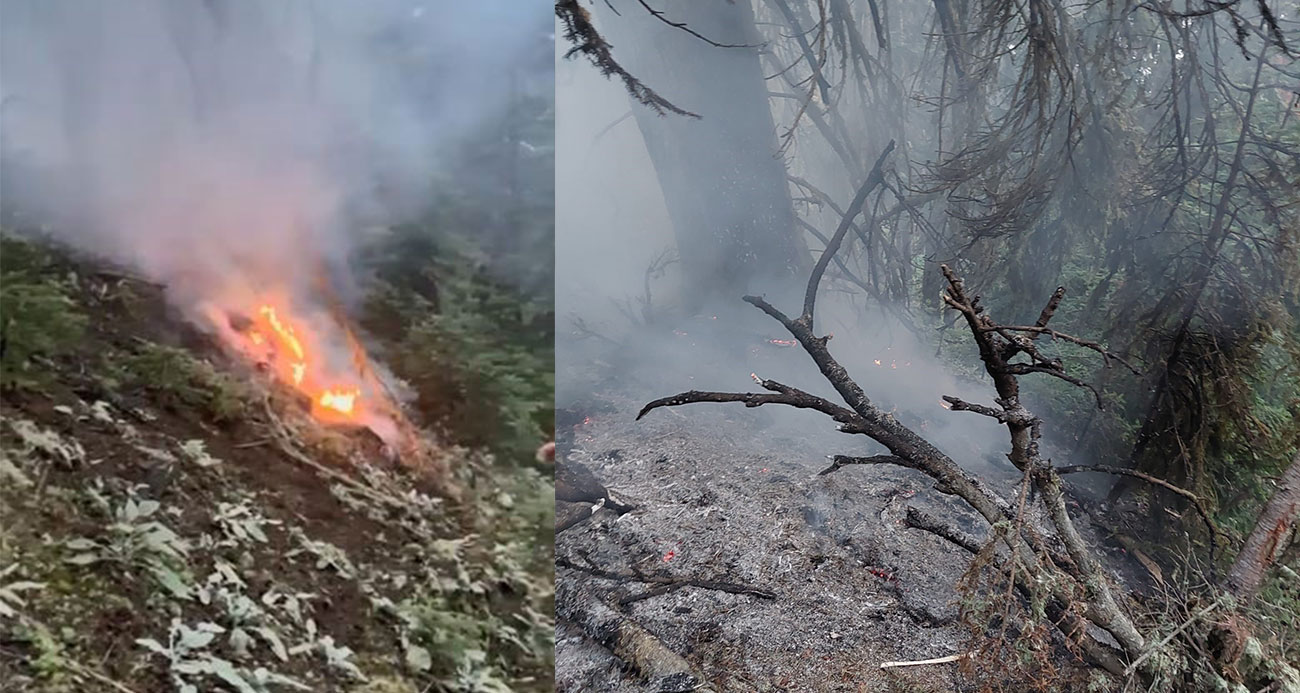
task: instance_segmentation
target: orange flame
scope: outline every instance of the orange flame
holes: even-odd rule
[[[360,394],[359,390],[354,388],[350,390],[327,390],[322,393],[318,401],[319,405],[335,411],[342,414],[352,414],[356,400]]]
[[[273,306],[263,305],[259,312],[267,321],[279,337],[282,343],[291,349],[297,359],[301,361],[304,357],[304,351],[292,328],[281,323]]]
[[[251,345],[251,351],[272,369],[280,379],[293,385],[312,400],[312,412],[319,417],[334,420],[359,420],[361,389],[352,383],[329,382],[334,380],[320,359],[305,348],[300,327],[277,306],[267,303],[258,307],[253,325],[242,332]]]

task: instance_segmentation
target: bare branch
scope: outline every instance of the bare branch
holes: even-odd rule
[[[1072,343],[1092,350],[1102,355],[1108,367],[1111,359],[1118,361],[1136,375],[1141,375],[1141,371],[1135,367],[1122,357],[1108,350],[1098,343],[1056,331],[1037,324],[1032,326],[1016,326],[1000,325],[984,329],[990,331],[1026,332],[1038,335],[1046,334],[1053,338]]]
[[[644,0],[636,0],[649,14],[657,20],[671,27],[685,32],[690,35],[699,39],[712,46],[722,48],[751,48],[760,47],[756,44],[726,44],[715,41],[693,30],[684,22],[675,22],[668,19],[663,11],[654,9]]]
[[[870,193],[883,182],[882,168],[885,158],[894,150],[895,142],[890,140],[845,212],[836,231],[812,271],[806,291],[802,315],[800,319],[805,320],[810,330],[813,324],[813,315],[817,291],[822,277],[832,258],[837,252],[854,219],[861,211]]]
[[[952,411],[969,411],[996,419],[1000,422],[1006,423],[1008,419],[1007,412],[983,405],[966,402],[958,398],[950,396],[943,395],[942,399],[950,404]]]
[[[971,535],[956,527],[943,522],[910,504],[906,509],[906,526],[932,533],[958,546],[973,554],[978,554],[981,549],[981,542]]]
[[[1210,532],[1211,541],[1219,546],[1219,537],[1224,534],[1216,524],[1201,498],[1193,492],[1175,485],[1165,480],[1135,470],[1104,465],[1071,465],[1054,468],[1058,474],[1067,474],[1083,472],[1095,472],[1126,476],[1139,479],[1167,489],[1190,500]]]

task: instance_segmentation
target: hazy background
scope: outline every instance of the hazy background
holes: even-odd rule
[[[680,262],[649,281],[656,324],[644,326],[642,312],[647,268],[666,251],[675,253],[677,245],[655,171],[625,90],[581,60],[557,61],[556,199],[557,407],[570,406],[576,399],[626,394],[648,400],[690,389],[755,391],[751,372],[838,400],[803,350],[771,342],[791,338],[778,323],[742,301],[740,291],[729,301],[722,297],[697,314],[685,309]],[[975,379],[961,380],[934,357],[934,346],[920,344],[868,298],[824,286],[818,306],[819,331],[833,332],[832,351],[875,401],[900,413],[923,433],[964,464],[981,467],[1005,445],[1005,431],[994,422],[943,410],[939,395],[950,394],[983,402],[989,393]],[[836,424],[820,414],[780,407],[736,411],[736,415],[810,432],[833,431]],[[792,283],[771,282],[752,286],[788,314],[796,314],[807,274]],[[857,454],[879,446],[863,437],[838,436],[839,446],[807,450],[810,459],[833,453]],[[833,188],[844,173],[829,166],[800,175],[826,177]],[[692,407],[739,407],[735,405],[697,404]],[[569,48],[558,43],[557,58]]]
[[[451,149],[485,116],[500,110],[510,93],[512,70],[550,36],[544,8],[506,0],[466,3],[409,0],[256,2],[249,0],[127,0],[123,2],[2,0],[0,8],[0,159],[4,166],[0,200],[10,226],[46,226],[57,238],[127,264],[169,285],[172,298],[182,302],[288,283],[297,294],[324,276],[347,296],[351,277],[342,267],[364,227],[413,218],[432,198],[434,174],[449,167]]]

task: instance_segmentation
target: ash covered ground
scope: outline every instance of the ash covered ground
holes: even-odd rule
[[[960,691],[962,674],[955,663],[881,671],[880,663],[961,654],[967,629],[959,622],[956,583],[970,563],[970,555],[934,535],[904,526],[908,505],[952,522],[981,540],[988,535],[986,523],[957,499],[937,492],[924,474],[892,466],[850,466],[823,476],[830,454],[872,455],[884,450],[868,439],[836,432],[834,422],[818,414],[775,407],[747,408],[739,404],[704,404],[654,410],[637,422],[637,411],[648,401],[689,389],[755,391],[743,384],[751,370],[794,386],[817,388],[816,375],[803,352],[769,341],[782,335],[746,334],[739,351],[700,347],[699,331],[679,329],[649,337],[633,351],[604,350],[562,366],[556,418],[560,460],[585,466],[620,501],[636,507],[622,516],[606,508],[557,535],[557,691],[674,691],[673,682],[642,675],[591,637],[574,616],[598,598],[684,657],[708,687],[721,691]],[[897,415],[959,459],[1005,497],[1013,497],[1019,475],[1002,456],[1006,445],[965,426],[974,417],[941,409],[936,399],[931,411],[900,407]],[[917,378],[897,378],[884,370],[853,374],[876,401],[908,400]],[[656,584],[609,575],[713,581],[751,587],[775,597],[685,586],[644,597]],[[642,358],[666,350],[687,369],[655,377]],[[556,516],[589,511],[591,504],[560,504]]]

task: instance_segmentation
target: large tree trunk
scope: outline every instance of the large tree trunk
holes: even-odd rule
[[[1300,452],[1299,451],[1283,473],[1278,488],[1263,509],[1227,577],[1227,588],[1240,602],[1248,602],[1254,597],[1268,576],[1269,571],[1280,558],[1295,536],[1297,523],[1300,519]]]
[[[735,302],[743,293],[771,291],[779,281],[794,278],[804,264],[783,162],[778,156],[776,134],[757,47],[761,43],[749,1],[675,0],[656,4],[668,20],[685,23],[693,31],[717,43],[753,47],[717,47],[653,17],[634,3],[621,3],[619,16],[597,3],[592,6],[620,64],[675,105],[699,115],[699,119],[674,115],[662,116],[634,102],[633,110],[655,169],[674,230],[686,281],[685,292],[696,310],[713,297]]]

